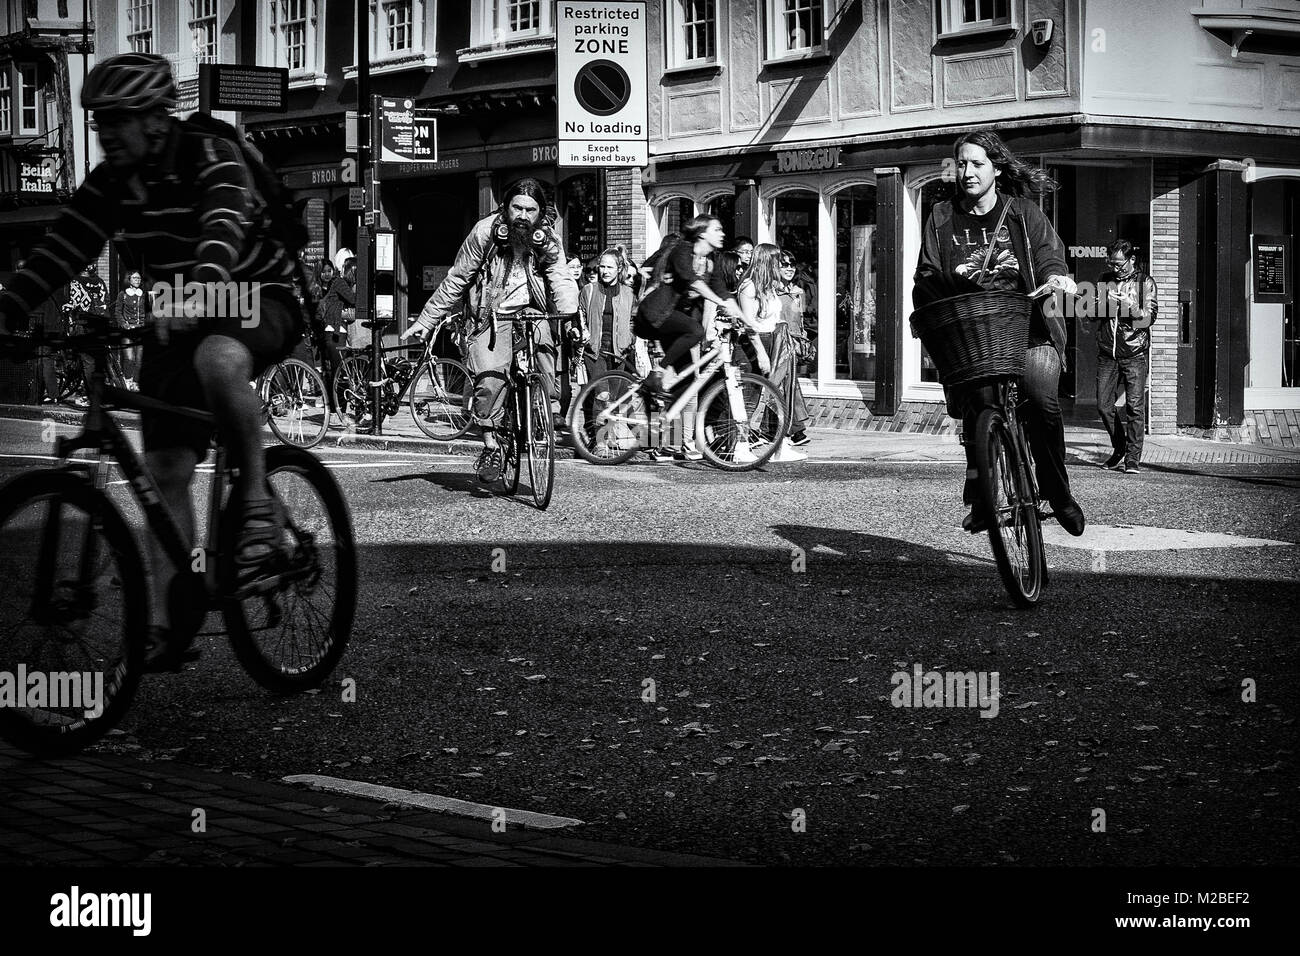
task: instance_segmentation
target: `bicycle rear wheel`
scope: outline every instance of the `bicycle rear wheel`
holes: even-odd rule
[[[535,506],[540,510],[547,509],[552,496],[554,480],[555,454],[555,435],[550,402],[540,380],[534,379],[529,384],[528,412],[529,420],[525,433],[530,476],[531,492]]]
[[[997,409],[984,409],[977,418],[973,435],[976,466],[979,472],[978,490],[985,513],[990,516],[989,536],[991,549],[1002,580],[1014,603],[1025,608],[1035,605],[1041,596],[1045,558],[1038,510],[1033,498],[1027,464],[1019,453],[1003,413]]]
[[[466,367],[458,361],[445,358],[435,358],[417,368],[411,387],[409,405],[415,424],[427,437],[448,441],[458,439],[467,433],[472,422],[471,409],[473,390],[473,380]]]
[[[785,399],[767,378],[747,373],[739,373],[732,384],[728,375],[708,388],[699,401],[696,425],[697,448],[712,465],[726,471],[743,471],[755,469],[766,463],[777,451],[786,433],[787,419]]]
[[[282,443],[300,448],[312,448],[323,440],[327,431],[329,418],[329,405],[324,381],[316,370],[301,360],[290,358],[270,368],[263,375],[263,397],[271,430]]]
[[[594,379],[581,389],[573,401],[569,418],[570,432],[576,453],[591,464],[616,465],[630,460],[642,446],[642,435],[649,435],[650,409],[637,379],[624,372],[609,372]]]
[[[78,476],[64,472],[38,471],[18,476],[0,492],[0,662],[0,736],[37,757],[76,753],[108,732],[128,709],[142,675],[147,627],[147,586],[141,558],[129,528],[109,499]]]
[[[239,585],[234,555],[242,517],[242,497],[237,489],[229,497],[221,518],[220,574],[223,614],[234,653],[251,677],[261,685],[275,692],[295,692],[319,686],[333,670],[346,648],[354,618],[357,587],[356,552],[348,508],[339,487],[327,469],[308,451],[289,447],[268,448],[266,459],[268,487],[282,510],[285,525],[278,556],[251,582]]]
[[[358,354],[349,357],[340,362],[336,370],[332,384],[335,401],[335,407],[341,415],[348,414],[358,421],[368,413],[370,401],[370,374],[371,364],[369,356]]]

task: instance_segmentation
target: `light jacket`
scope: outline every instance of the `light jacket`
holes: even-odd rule
[[[1098,337],[1099,354],[1116,359],[1131,358],[1146,354],[1150,344],[1149,330],[1157,315],[1157,290],[1154,280],[1147,274],[1137,271],[1127,279],[1121,279],[1108,270],[1101,277],[1102,288],[1099,292]],[[1130,295],[1138,305],[1132,308],[1110,301],[1106,293],[1112,285],[1118,293]]]
[[[1065,261],[1063,245],[1047,218],[1032,199],[998,193],[1010,203],[1007,217],[1012,243],[1026,291],[1035,289],[1053,275],[1069,275],[1069,270]],[[957,250],[953,240],[953,204],[950,199],[935,204],[924,229],[922,247],[915,275],[916,281],[940,273],[952,274],[958,265]],[[1064,368],[1067,333],[1061,309],[1043,309],[1041,299],[1033,307],[1041,315]]]
[[[492,227],[498,216],[494,214],[479,220],[462,245],[450,270],[423,308],[415,323],[427,331],[446,315],[462,311],[465,318],[465,331],[473,335],[489,324],[492,304],[501,291],[510,271],[510,250],[498,250],[492,236]],[[532,254],[527,275],[531,304],[536,309],[571,315],[578,311],[578,289],[568,269],[559,239],[548,229],[551,238],[545,248]]]
[[[583,315],[589,332],[586,351],[593,356],[599,356],[603,334],[604,298],[599,281],[584,286],[579,293],[579,310]],[[633,293],[626,284],[619,282],[613,304],[614,327],[612,333],[614,355],[620,356],[635,343],[632,326]]]

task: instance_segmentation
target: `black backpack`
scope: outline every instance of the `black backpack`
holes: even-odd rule
[[[252,178],[254,189],[263,201],[270,226],[270,234],[284,249],[293,262],[295,278],[304,302],[306,316],[315,316],[316,310],[310,286],[302,272],[300,252],[308,244],[309,235],[306,227],[295,213],[289,196],[279,178],[230,124],[206,114],[196,112],[183,122],[203,132],[226,139],[237,146]]]

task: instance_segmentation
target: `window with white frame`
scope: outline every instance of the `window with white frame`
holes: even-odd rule
[[[189,0],[189,13],[188,26],[191,38],[191,49],[196,63],[210,63],[217,62],[219,49],[218,0]]]
[[[126,49],[130,51],[148,53],[153,51],[153,33],[154,21],[153,0],[129,0],[126,10]]]
[[[18,133],[22,135],[38,135],[40,131],[40,89],[38,83],[38,73],[35,64],[19,64],[18,69]]]
[[[956,33],[983,30],[1013,24],[1012,17],[1011,0],[942,0],[943,24],[943,33]]]
[[[666,20],[668,67],[681,67],[713,63],[717,62],[717,0],[668,0]]]
[[[767,54],[769,59],[800,56],[823,51],[825,47],[825,0],[766,0]]]
[[[315,0],[270,0],[271,63],[275,66],[288,68],[291,72],[310,72],[316,70],[316,50],[317,6]]]
[[[12,131],[12,96],[11,63],[0,63],[0,135],[10,135]]]
[[[424,4],[423,0],[371,0],[372,46],[371,51],[372,59],[377,60],[416,52],[421,46],[421,20]]]

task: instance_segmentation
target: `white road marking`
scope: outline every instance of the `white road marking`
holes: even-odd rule
[[[522,810],[503,808],[453,798],[332,777],[312,774],[301,774],[282,777],[284,783],[305,785],[313,789],[343,794],[442,813],[491,821],[498,810],[503,810],[506,824],[532,829],[558,829],[586,825],[581,820]]]
[[[1143,551],[1242,548],[1294,546],[1294,542],[1246,537],[1223,533],[1194,531],[1153,527],[1120,525],[1121,526],[1088,525],[1080,538],[1071,536],[1052,522],[1042,528],[1045,543],[1082,550],[1097,551]]]

